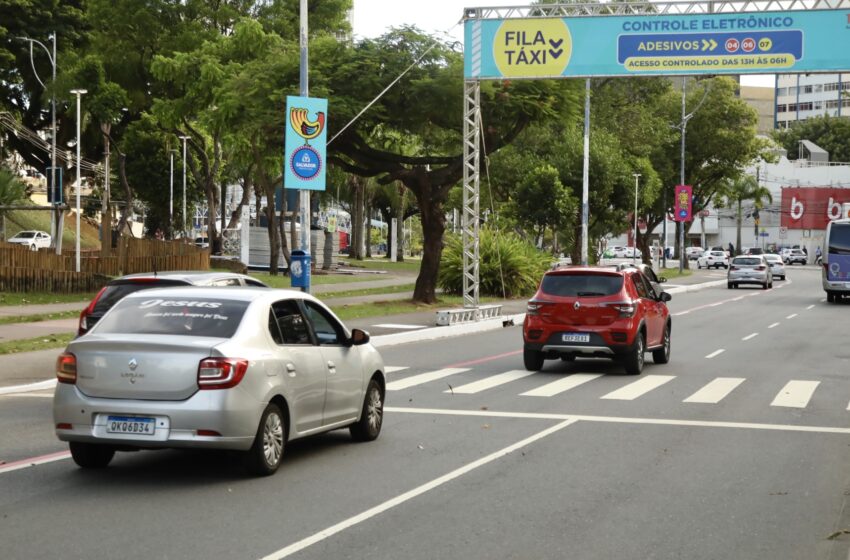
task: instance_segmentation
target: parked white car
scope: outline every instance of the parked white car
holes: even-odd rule
[[[642,255],[642,252],[638,249],[637,249],[630,246],[626,247],[614,247],[614,258],[631,258],[634,256],[639,259]]]
[[[27,231],[21,231],[11,238],[7,240],[8,242],[22,245],[34,251],[43,248],[49,248],[51,244],[51,235],[45,232],[36,230],[29,230]]]
[[[701,256],[698,257],[697,264],[698,269],[704,268],[721,268],[719,267],[727,268],[730,263],[725,251],[718,251],[712,250],[703,252]]]
[[[701,247],[688,247],[684,250],[686,255],[689,260],[697,260],[701,254],[706,250]]]

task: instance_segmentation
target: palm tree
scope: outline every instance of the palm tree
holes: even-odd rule
[[[765,200],[772,202],[772,195],[769,189],[759,184],[753,176],[749,175],[743,175],[731,182],[728,186],[724,205],[730,207],[735,207],[736,211],[736,222],[737,230],[735,251],[736,249],[736,254],[740,254],[741,246],[741,233],[743,217],[742,205],[744,201],[752,200],[755,204],[756,209],[761,209]]]
[[[14,172],[4,167],[0,167],[0,219],[2,219],[2,240],[6,239],[5,227],[6,211],[5,206],[13,204],[24,199],[26,195],[25,185],[20,180]]]

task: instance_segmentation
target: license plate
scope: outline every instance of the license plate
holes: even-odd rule
[[[574,342],[585,343],[590,342],[590,334],[562,334],[562,342]]]
[[[155,419],[142,417],[107,416],[107,427],[106,432],[111,433],[141,435],[154,435],[155,427]]]

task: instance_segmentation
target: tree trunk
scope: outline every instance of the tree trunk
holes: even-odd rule
[[[415,286],[413,299],[418,302],[431,304],[436,302],[436,288],[443,245],[443,237],[445,232],[446,222],[443,210],[443,199],[430,196],[433,186],[429,184],[423,184],[416,191],[419,206],[424,238],[422,262]]]
[[[366,224],[365,229],[365,255],[368,259],[372,257],[371,245],[372,247],[372,231],[371,220],[372,210],[370,206],[366,206],[364,213],[365,213],[365,220]]]
[[[263,186],[266,198],[265,212],[267,220],[267,230],[269,241],[270,256],[269,259],[269,273],[277,276],[279,267],[279,255],[280,251],[277,222],[277,217],[274,206],[274,185],[264,181]]]
[[[352,258],[359,260],[363,260],[363,230],[364,214],[363,210],[365,185],[362,179],[352,175],[351,180],[355,195],[351,229],[352,231],[352,249],[351,254]]]
[[[405,239],[404,234],[404,207],[402,202],[396,220],[396,228],[397,248],[396,253],[398,262],[404,262],[404,243]]]
[[[229,221],[227,225],[227,229],[236,229],[239,225],[241,221],[241,216],[242,210],[250,201],[250,196],[253,185],[251,178],[246,177],[243,182],[243,187],[242,196],[238,205],[231,213]],[[242,227],[248,227],[250,224],[246,224]]]

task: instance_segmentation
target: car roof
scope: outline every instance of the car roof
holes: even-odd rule
[[[314,301],[320,301],[313,296],[299,290],[265,288],[252,286],[248,287],[215,287],[199,286],[197,287],[167,287],[138,291],[127,295],[124,299],[150,298],[155,297],[205,298],[252,302],[265,300],[269,303],[282,299],[300,299]]]
[[[122,283],[123,281],[143,278],[148,279],[153,278],[166,280],[181,281],[190,284],[201,284],[222,279],[239,278],[257,280],[247,275],[237,273],[227,272],[191,271],[164,271],[162,272],[136,273],[123,276],[112,280],[110,284]]]

